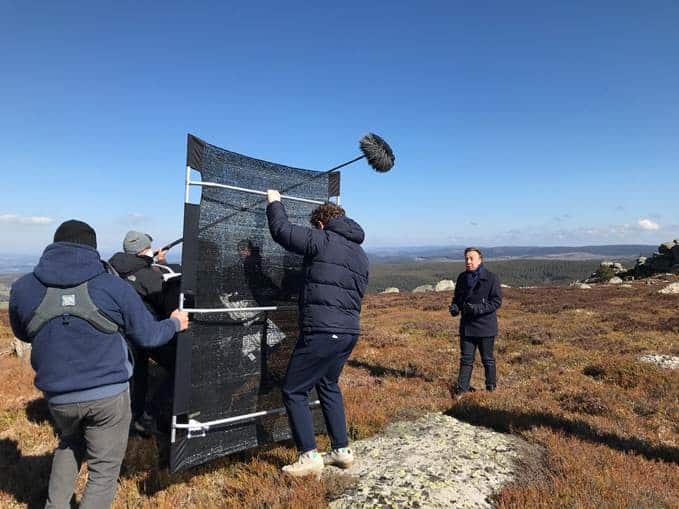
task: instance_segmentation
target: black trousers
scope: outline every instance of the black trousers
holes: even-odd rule
[[[147,349],[130,345],[134,356],[134,369],[131,381],[131,406],[133,419],[139,418],[146,409],[152,414],[160,412],[158,406],[161,401],[172,397],[172,391],[174,383],[175,361],[177,340],[175,336],[169,343],[153,349]],[[147,408],[148,381],[149,375],[149,362],[151,358],[168,373],[168,377],[159,387],[157,392],[152,395],[152,408]]]
[[[475,352],[478,347],[484,368],[486,389],[491,390],[495,388],[496,384],[496,366],[494,352],[493,354],[495,337],[478,337],[460,336],[460,368],[458,377],[457,388],[458,392],[465,392],[470,390],[470,381],[474,362]]]
[[[316,448],[312,416],[309,406],[309,393],[315,386],[333,449],[347,447],[348,443],[343,398],[338,382],[342,370],[358,339],[358,335],[325,333],[303,334],[296,345],[290,361],[282,389],[283,400],[288,416],[293,438],[298,449],[301,454]]]

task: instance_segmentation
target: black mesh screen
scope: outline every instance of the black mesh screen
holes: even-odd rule
[[[297,300],[301,282],[301,257],[285,251],[272,240],[268,229],[265,197],[221,188],[202,187],[201,206],[186,205],[182,263],[184,274],[182,286],[192,309],[237,308],[233,311],[193,314],[189,330],[181,334],[178,342],[173,413],[181,425],[191,419],[204,422],[282,408],[280,387],[298,332]],[[339,178],[259,160],[219,148],[189,135],[187,162],[201,174],[202,181],[225,184],[256,190],[282,189],[301,183],[289,194],[323,202],[339,188]],[[171,469],[175,471],[190,467],[226,454],[288,438],[289,432],[285,413],[280,413],[212,427],[202,436],[190,436],[186,430],[177,430],[171,448]],[[307,225],[310,213],[316,205],[283,200],[291,222]],[[276,306],[283,309],[253,313],[246,308]]]

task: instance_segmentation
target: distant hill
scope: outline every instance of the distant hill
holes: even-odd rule
[[[22,275],[18,272],[13,273],[5,274],[0,274],[0,304],[4,302],[9,301],[9,292],[11,284]],[[3,307],[0,305],[0,310]]]
[[[583,280],[599,267],[600,260],[520,259],[492,260],[486,263],[487,268],[498,274],[502,283],[514,286],[565,286],[575,280]],[[408,291],[425,284],[434,284],[443,279],[455,280],[458,274],[465,270],[463,261],[451,262],[430,261],[432,262],[401,261],[396,263],[382,263],[376,262],[371,264],[368,292],[372,293],[382,291],[389,286]],[[629,267],[633,259],[621,259],[624,266]]]
[[[562,246],[515,246],[481,247],[487,260],[528,259],[579,260],[628,259],[640,256],[650,256],[658,247],[653,245],[624,244],[625,245]],[[371,261],[380,263],[431,262],[462,261],[465,246],[425,246],[421,247],[383,248],[367,249]]]
[[[38,260],[38,256],[14,254],[0,254],[0,274],[15,273],[24,273],[32,271]]]

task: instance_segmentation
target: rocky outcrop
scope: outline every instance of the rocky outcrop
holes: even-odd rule
[[[621,277],[626,277],[643,278],[652,276],[656,274],[672,272],[679,275],[679,239],[666,242],[659,245],[657,252],[650,257],[641,256],[637,258],[635,266],[631,269],[621,274]]]
[[[625,269],[621,263],[609,261],[602,261],[598,269],[594,272],[583,282],[587,284],[594,283],[610,282],[611,279],[621,274],[625,273]]]
[[[434,286],[430,284],[426,284],[428,285],[421,285],[413,289],[413,293],[417,293],[432,292],[434,291]]]
[[[356,477],[357,483],[340,498],[330,503],[330,508],[339,509],[359,507],[482,508],[491,507],[490,496],[515,477],[520,459],[541,457],[540,450],[515,436],[498,433],[485,428],[471,425],[445,415],[439,413],[426,415],[413,422],[401,422],[390,425],[382,434],[351,444],[357,458],[356,463],[343,474]]]
[[[384,294],[395,293],[399,293],[399,289],[394,287],[388,287],[384,291],[380,292]]]

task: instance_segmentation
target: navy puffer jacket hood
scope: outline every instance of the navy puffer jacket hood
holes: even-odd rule
[[[288,250],[303,255],[304,281],[299,300],[300,314],[300,328],[303,333],[327,332],[331,333],[360,334],[360,314],[362,302],[368,283],[369,263],[366,255],[361,246],[366,234],[358,223],[347,217],[341,217],[330,220],[323,230],[299,226],[290,223],[284,208],[280,201],[268,205],[267,211],[269,226],[273,239]]]
[[[357,244],[362,244],[365,238],[365,234],[360,225],[353,220],[345,216],[331,220],[326,226],[324,230],[334,232],[348,240]]]

